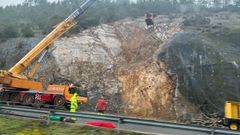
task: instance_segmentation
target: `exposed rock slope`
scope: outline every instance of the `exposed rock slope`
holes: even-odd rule
[[[162,44],[167,38],[165,33],[173,29],[160,29],[156,32],[149,32],[145,30],[142,23],[138,21],[124,20],[126,21],[119,22],[112,24],[105,24],[82,32],[72,37],[66,38],[62,38],[55,42],[56,49],[53,53],[59,66],[61,75],[70,80],[74,80],[77,82],[86,84],[89,90],[90,100],[90,108],[94,106],[96,97],[102,94],[108,97],[108,110],[111,112],[121,112],[129,115],[150,117],[155,118],[175,119],[175,114],[173,101],[175,85],[174,80],[165,73],[164,63],[160,64],[157,61],[156,52]],[[179,28],[168,35],[171,36],[173,33],[181,30]],[[162,32],[160,35],[155,34]],[[160,109],[162,113],[158,113]]]
[[[107,111],[113,113],[152,118],[156,119],[175,120],[183,122],[191,121],[197,118],[201,118],[201,111],[207,114],[212,113],[221,112],[223,108],[223,102],[228,99],[239,99],[239,87],[239,47],[235,38],[233,30],[224,26],[219,26],[218,18],[211,18],[211,22],[205,26],[200,26],[186,27],[183,30],[180,25],[183,19],[179,18],[169,20],[167,16],[158,16],[155,21],[157,25],[155,31],[148,31],[144,29],[144,22],[142,18],[135,20],[127,19],[111,24],[104,24],[84,31],[70,37],[63,37],[57,40],[54,44],[55,50],[47,56],[35,78],[47,84],[51,82],[64,84],[70,80],[76,83],[84,85],[86,90],[88,90],[89,104],[80,109],[93,111],[98,97],[104,95],[108,102]],[[2,56],[0,57],[1,67],[7,69],[19,60],[39,39],[14,39],[0,44],[1,52]],[[229,45],[220,44],[223,42]],[[222,37],[228,37],[224,40]],[[226,29],[229,33],[225,33]],[[221,43],[218,39],[222,39]]]

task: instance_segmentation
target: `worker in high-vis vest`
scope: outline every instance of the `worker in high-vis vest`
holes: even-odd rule
[[[70,111],[71,113],[75,113],[78,107],[77,97],[77,93],[74,93],[74,94],[70,100],[71,104],[70,107]]]
[[[70,111],[71,113],[75,113],[78,108],[77,95],[77,93],[74,93],[74,94],[70,100],[70,104],[71,102],[70,107]],[[71,117],[70,119],[72,123],[73,122],[77,120],[75,117]]]

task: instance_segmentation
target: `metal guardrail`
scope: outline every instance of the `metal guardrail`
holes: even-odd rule
[[[118,127],[122,124],[131,124],[145,126],[158,127],[174,129],[177,129],[185,131],[192,131],[202,133],[208,133],[211,135],[219,134],[226,135],[240,135],[240,132],[227,130],[223,129],[212,128],[197,126],[192,126],[181,124],[174,123],[162,122],[150,120],[146,120],[134,118],[124,117],[122,116],[106,115],[89,114],[85,113],[74,113],[64,112],[52,110],[34,110],[30,108],[24,108],[12,107],[0,106],[0,110],[18,111],[32,113],[44,114],[51,115],[53,114],[61,116],[70,117],[82,118],[91,119],[102,120],[114,122],[118,123]]]

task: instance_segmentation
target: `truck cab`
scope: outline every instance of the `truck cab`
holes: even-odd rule
[[[65,99],[68,101],[70,101],[70,100],[74,93],[77,93],[78,95],[77,97],[78,103],[82,104],[86,104],[87,102],[87,95],[86,91],[83,90],[78,87],[74,87],[76,86],[72,87],[67,87],[64,92]]]
[[[52,94],[56,94],[59,96],[55,96],[54,101],[53,101],[55,105],[63,105],[63,103],[65,104],[70,103],[70,99],[71,99],[74,93],[76,93],[79,95],[77,96],[78,102],[79,104],[83,104],[87,103],[87,93],[86,91],[79,88],[80,87],[73,86],[73,87],[62,85],[49,85],[47,89],[47,92]]]

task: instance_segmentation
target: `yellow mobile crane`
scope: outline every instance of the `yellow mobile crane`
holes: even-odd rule
[[[77,88],[71,88],[68,86],[53,85],[49,85],[47,92],[43,91],[44,89],[42,83],[30,80],[30,77],[32,77],[39,66],[39,63],[36,64],[30,73],[28,77],[22,74],[42,52],[42,55],[39,62],[40,62],[42,58],[45,54],[48,47],[59,37],[67,31],[72,27],[77,24],[76,19],[88,9],[96,0],[87,0],[82,4],[81,4],[80,8],[76,10],[69,16],[65,20],[60,23],[43,39],[29,52],[14,66],[9,70],[0,70],[0,101],[11,101],[18,102],[33,103],[37,101],[35,100],[39,100],[42,102],[50,102],[56,105],[63,105],[67,101],[69,101],[75,90],[76,93]],[[78,98],[80,103],[86,103],[88,98],[79,96]],[[60,96],[59,93],[63,93]]]

